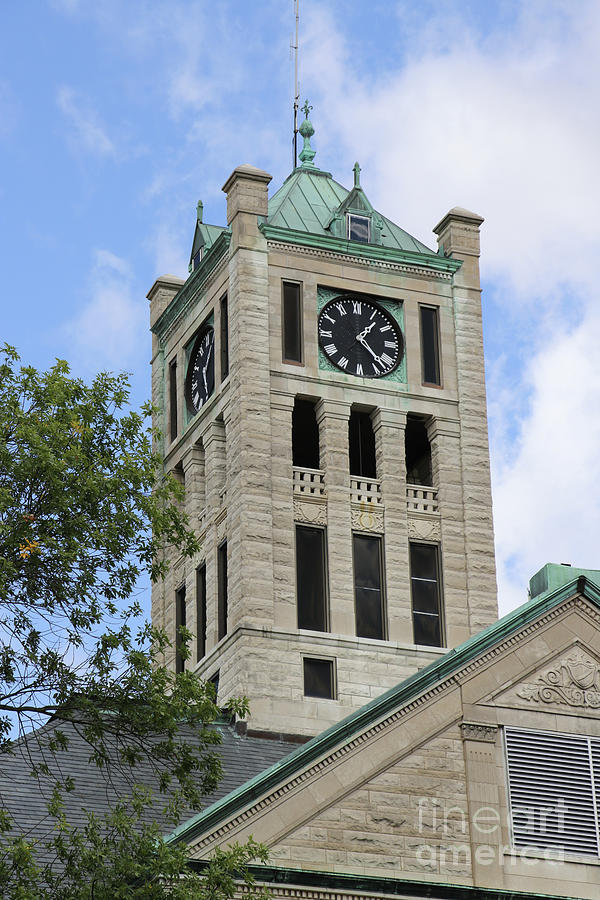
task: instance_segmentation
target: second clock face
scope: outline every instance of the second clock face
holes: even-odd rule
[[[186,382],[186,395],[189,412],[193,415],[205,404],[214,391],[214,331],[211,326],[202,331],[196,340],[190,357]]]
[[[399,364],[403,355],[403,341],[400,329],[394,318],[384,309],[373,301],[354,295],[343,295],[326,304],[319,316],[318,325],[319,343],[326,356],[335,366],[348,374],[369,378],[383,377],[393,371]]]

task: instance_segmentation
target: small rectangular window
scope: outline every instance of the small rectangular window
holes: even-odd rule
[[[370,220],[368,217],[352,214],[348,214],[347,218],[348,234],[348,239],[368,243],[370,239]]]
[[[382,551],[382,542],[380,538],[359,534],[353,534],[353,541],[354,581],[355,588],[356,636],[380,639],[385,639],[384,628],[383,594],[382,585],[383,580]]]
[[[302,363],[303,359],[302,322],[302,301],[301,284],[293,282],[283,282],[282,317],[283,361],[290,362]]]
[[[193,257],[192,262],[192,268],[194,272],[199,266],[202,256],[202,248],[200,248]]]
[[[199,661],[205,656],[206,650],[206,620],[207,616],[206,603],[206,565],[202,564],[196,571],[196,603],[197,633],[196,637],[197,641],[197,661]]]
[[[228,584],[227,561],[227,543],[226,541],[219,546],[217,553],[218,557],[217,561],[218,569],[218,638],[219,640],[227,634],[228,602]]]
[[[314,697],[328,699],[335,699],[334,668],[333,660],[327,660],[311,658],[303,658],[304,682],[304,695],[308,697]]]
[[[431,646],[443,646],[441,614],[441,596],[439,570],[439,554],[437,545],[410,543],[410,563],[414,640],[416,644]]]
[[[420,306],[420,315],[422,360],[422,375],[423,383],[439,386],[441,385],[440,348],[439,333],[439,309],[436,307]]]
[[[228,320],[228,302],[227,293],[220,299],[220,360],[221,382],[229,375],[229,348],[228,339],[229,335]]]
[[[176,656],[176,672],[179,673],[183,672],[185,663],[182,652],[183,642],[181,634],[181,629],[186,627],[186,587],[183,585],[176,591],[175,600],[176,634],[175,638]]]
[[[177,404],[177,361],[175,357],[169,364],[169,426],[170,440],[173,441],[177,437],[178,429]]]
[[[297,525],[296,530],[296,561],[298,628],[321,631],[327,631],[327,605],[326,546],[324,529]]]

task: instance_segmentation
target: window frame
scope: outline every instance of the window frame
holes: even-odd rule
[[[338,694],[336,657],[325,657],[310,654],[302,654],[303,682],[303,697],[312,700],[318,700],[335,701],[339,699]],[[330,667],[331,677],[331,695],[326,697],[314,694],[306,694],[306,663],[310,661],[328,663]]]
[[[385,641],[389,640],[388,631],[386,592],[385,565],[385,559],[383,535],[352,530],[352,568],[355,622],[355,632],[357,637],[365,637],[370,640],[378,640]],[[367,539],[377,541],[378,545],[380,586],[379,590],[382,631],[381,637],[364,636],[358,634],[358,615],[356,569],[355,538]]]
[[[226,292],[219,300],[219,314],[220,372],[220,383],[222,384],[229,375],[230,362],[229,353],[229,323],[228,296]]]
[[[181,653],[182,639],[180,633],[180,628],[186,628],[187,614],[186,583],[184,582],[175,590],[175,671],[177,675],[185,671],[185,661]]]
[[[440,306],[433,304],[419,304],[419,325],[421,357],[421,382],[423,386],[443,389],[443,372],[442,361],[441,338]],[[437,366],[437,372],[438,382],[425,380],[425,350],[423,320],[423,310],[431,310],[435,312],[435,330],[434,335],[435,345],[434,350]]]
[[[176,440],[179,434],[178,407],[178,387],[177,383],[178,367],[178,360],[176,354],[170,361],[168,366],[169,380],[169,437],[171,443]]]
[[[371,243],[371,217],[358,213],[347,212],[346,217],[347,224],[346,233],[347,239],[359,242],[360,243]],[[351,220],[353,219],[362,220],[367,222],[367,237],[366,241],[356,238],[351,237]]]
[[[217,614],[218,642],[228,635],[228,571],[227,540],[225,539],[217,546],[217,595],[218,603]]]
[[[409,540],[409,573],[411,592],[411,614],[413,629],[413,641],[416,646],[427,646],[443,648],[446,647],[445,620],[444,611],[444,600],[442,576],[442,568],[441,545],[438,543],[434,543],[426,541]],[[413,581],[433,581],[433,579],[423,579],[412,575],[412,546],[430,547],[434,549],[435,553],[437,595],[439,631],[440,644],[421,644],[416,641],[415,628],[415,616],[413,586]],[[416,615],[434,616],[431,614],[417,610]]]
[[[295,522],[294,535],[295,567],[295,587],[296,603],[297,625],[298,630],[307,631],[317,631],[320,633],[329,633],[330,627],[328,553],[327,528],[323,526],[318,526]],[[323,629],[308,628],[300,624],[300,609],[298,589],[298,529],[320,532],[321,536],[322,557],[323,563]]]
[[[303,281],[286,278],[281,280],[281,336],[282,362],[287,365],[304,366],[305,362],[304,331],[304,313],[303,290]],[[300,359],[287,358],[286,353],[286,337],[285,286],[288,285],[298,286],[298,309],[297,313],[299,330],[298,339],[300,351]]]

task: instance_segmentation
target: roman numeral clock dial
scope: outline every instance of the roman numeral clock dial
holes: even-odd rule
[[[350,295],[343,295],[327,303],[320,313],[318,323],[319,343],[328,360],[345,373],[367,378],[377,378],[387,375],[397,368],[403,357],[404,345],[400,329],[394,318],[376,302]]]
[[[214,331],[212,327],[208,327],[201,332],[195,342],[190,356],[186,378],[186,399],[189,413],[193,415],[200,410],[213,393],[215,381],[214,376]]]

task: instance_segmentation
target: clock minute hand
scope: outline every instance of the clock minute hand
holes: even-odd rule
[[[357,338],[361,345],[367,349],[369,353],[373,356],[376,361],[380,362],[380,358],[374,351],[367,342],[361,333]]]

